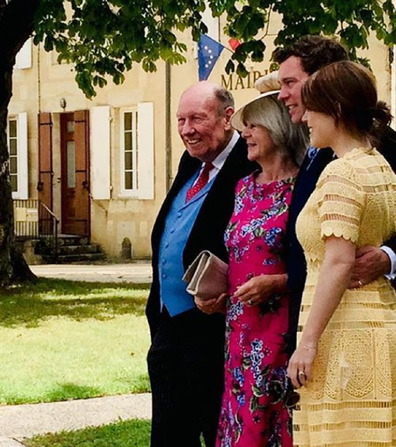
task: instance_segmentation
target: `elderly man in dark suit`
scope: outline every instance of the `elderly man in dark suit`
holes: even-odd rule
[[[152,391],[153,409],[151,447],[200,447],[202,435],[207,447],[214,447],[223,386],[224,317],[220,314],[207,315],[198,310],[182,279],[183,273],[202,250],[208,250],[226,261],[227,255],[223,240],[225,228],[233,211],[235,186],[238,180],[252,172],[254,165],[248,161],[245,143],[231,127],[230,118],[234,111],[234,102],[231,94],[220,86],[205,81],[192,86],[182,94],[177,112],[178,130],[186,148],[179,165],[178,173],[158,215],[152,234],[153,266],[153,280],[146,311],[150,327],[152,342],[148,355],[148,365]]]

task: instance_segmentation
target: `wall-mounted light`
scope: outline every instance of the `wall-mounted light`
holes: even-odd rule
[[[60,101],[60,106],[63,110],[64,112],[67,105],[66,99],[65,98],[61,98]]]

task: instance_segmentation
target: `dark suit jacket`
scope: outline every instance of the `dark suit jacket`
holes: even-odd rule
[[[245,141],[240,137],[217,175],[202,205],[183,252],[183,261],[185,270],[202,250],[208,250],[215,254],[226,262],[228,257],[224,243],[224,233],[234,208],[235,188],[238,180],[247,175],[257,168],[257,164],[250,162],[247,158],[247,150]],[[153,279],[146,310],[152,337],[156,334],[160,315],[160,305],[158,267],[159,246],[164,227],[167,214],[173,200],[187,180],[200,168],[202,162],[190,156],[186,150],[181,159],[177,174],[170,190],[160,210],[153,228],[152,237],[152,257]],[[214,319],[220,316],[213,315]]]
[[[286,258],[288,277],[288,286],[290,290],[289,325],[289,331],[287,336],[288,346],[288,353],[292,355],[296,346],[296,336],[301,300],[306,278],[306,264],[303,250],[297,239],[295,228],[297,218],[302,209],[315,188],[317,180],[327,164],[333,160],[334,153],[330,148],[321,149],[310,165],[310,161],[307,156],[305,158],[296,181],[290,210],[286,238]],[[396,134],[392,129],[388,127],[379,139],[378,149],[387,160],[396,173]],[[396,252],[396,238],[393,238],[385,243],[389,247]]]

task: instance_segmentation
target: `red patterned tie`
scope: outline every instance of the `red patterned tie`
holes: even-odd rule
[[[205,163],[203,170],[202,170],[198,179],[194,185],[188,189],[186,197],[186,203],[192,199],[201,189],[203,189],[208,182],[209,178],[209,173],[213,167],[212,163]]]

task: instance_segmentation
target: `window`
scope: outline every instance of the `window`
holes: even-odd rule
[[[135,191],[139,189],[139,176],[138,159],[139,155],[138,138],[138,115],[137,110],[133,111],[126,111],[122,114],[123,154],[124,159],[123,170],[124,185],[123,189],[126,191]]]
[[[120,114],[121,146],[121,196],[132,197],[142,199],[154,199],[154,143],[153,102],[138,103],[137,108],[122,110]]]
[[[7,133],[8,137],[9,162],[10,180],[11,182],[12,192],[17,192],[18,190],[18,142],[17,131],[18,123],[17,118],[9,118],[8,125],[8,129]]]
[[[28,199],[28,159],[27,136],[27,117],[26,113],[22,113],[15,116],[10,116],[8,120],[7,129],[7,141],[9,153],[9,168],[13,199]]]

